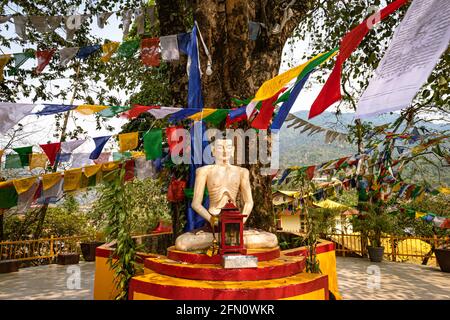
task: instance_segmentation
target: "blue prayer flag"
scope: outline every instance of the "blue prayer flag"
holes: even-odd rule
[[[41,115],[39,116],[46,115],[50,115],[65,112],[75,109],[77,107],[74,105],[67,105],[49,104],[44,104],[45,107],[40,111],[35,113],[37,115]]]
[[[93,45],[91,46],[81,47],[77,53],[76,56],[76,58],[83,59],[85,59],[95,52],[101,48],[101,46],[99,45]]]
[[[97,137],[93,138],[93,139],[95,143],[96,147],[90,155],[89,159],[97,159],[100,155],[105,145],[111,136],[104,136],[100,137]]]

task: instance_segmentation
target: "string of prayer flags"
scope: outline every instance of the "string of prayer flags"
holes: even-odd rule
[[[25,192],[29,190],[33,184],[37,181],[37,177],[35,176],[31,177],[30,177],[19,179],[17,179],[13,180],[14,187],[15,187],[18,194],[24,193]]]
[[[82,169],[80,168],[76,168],[78,169],[71,169],[64,171],[64,179],[63,190],[66,191],[74,191],[80,188]]]
[[[122,42],[117,51],[118,56],[124,58],[131,58],[138,49],[141,42],[137,39],[133,40],[131,40],[123,42]]]
[[[61,49],[60,49],[59,53],[60,57],[60,66],[62,67],[66,67],[69,62],[76,56],[79,49],[79,47],[66,47]]]
[[[301,81],[297,82],[293,88],[290,95],[288,100],[282,104],[278,112],[278,113],[273,120],[271,127],[272,130],[277,130],[281,129],[282,126],[298,95],[303,88],[305,84],[309,77],[310,73],[309,72],[306,76],[301,79]]]
[[[166,117],[167,116],[179,111],[181,109],[177,107],[162,107],[160,108],[154,108],[147,111],[151,114],[151,115],[157,119],[161,119]]]
[[[429,1],[412,1],[404,18],[397,27],[391,42],[372,79],[358,102],[356,113],[356,118],[365,118],[408,107],[422,86],[426,82],[442,54],[447,50],[450,39],[450,26],[448,22],[450,18],[450,2],[443,0],[431,0]],[[420,50],[416,44],[420,44]]]
[[[76,140],[66,141],[61,143],[61,150],[63,153],[67,153],[69,154],[86,142],[86,139],[79,139],[81,140]]]
[[[32,154],[32,146],[25,146],[27,147],[13,148],[14,151],[18,153],[21,163],[22,167],[30,165],[29,164],[30,155]]]
[[[45,68],[48,65],[56,50],[57,49],[50,49],[46,50],[36,50],[35,54],[37,61],[37,66],[35,70],[36,74],[40,74]]]
[[[40,111],[33,113],[36,115],[42,116],[45,115],[51,115],[69,111],[74,109],[77,107],[73,105],[68,105],[48,104],[44,104],[44,108]]]
[[[145,133],[143,137],[144,143],[144,148],[147,160],[154,160],[161,157],[162,155],[162,130],[160,129],[151,129]]]
[[[30,157],[29,169],[32,170],[36,168],[46,168],[46,164],[48,160],[48,158],[45,154],[39,153],[32,153]]]
[[[122,114],[122,117],[125,117],[129,119],[133,119],[137,117],[141,114],[147,112],[152,109],[156,108],[159,109],[159,106],[148,106],[138,105],[134,105],[131,109],[127,111]]]
[[[179,56],[178,39],[177,35],[171,35],[167,36],[162,36],[160,37],[161,57],[164,61],[170,61],[179,60]]]
[[[0,209],[8,209],[17,205],[18,199],[18,195],[14,186],[11,182],[0,182]]]
[[[363,39],[373,26],[387,17],[410,0],[397,0],[392,2],[380,11],[375,13],[345,35],[342,39],[340,44],[339,53],[337,57],[336,62],[331,74],[311,107],[308,118],[309,119],[321,114],[323,112],[330,106],[341,99],[341,93],[340,88],[342,67],[344,62],[359,45]]]
[[[9,54],[2,54],[4,55],[0,55],[0,82],[3,81],[4,77],[3,76],[4,68],[9,61],[10,61],[11,57],[11,55]]]
[[[9,129],[13,128],[16,124],[26,116],[29,115],[35,106],[36,105],[30,104],[21,104],[4,102],[0,102],[0,134],[6,133]]]
[[[127,111],[131,109],[131,106],[111,106],[106,109],[100,111],[99,114],[101,117],[110,118],[111,118],[119,114]]]
[[[199,112],[199,109],[197,108],[184,108],[186,109],[181,109],[175,113],[172,114],[169,118],[169,122],[171,122],[171,123],[183,120],[190,116],[191,116]]]
[[[129,133],[119,134],[119,140],[120,152],[122,152],[130,150],[137,148],[139,139],[138,138],[138,132],[133,132]]]
[[[52,143],[40,145],[40,146],[44,152],[47,156],[51,166],[53,166],[55,162],[56,156],[59,152],[60,151],[61,143],[59,142],[55,142],[57,143]]]
[[[212,109],[204,108],[205,109],[200,109],[202,110],[194,114],[187,117],[188,118],[195,121],[199,121],[203,120],[203,118],[208,116],[212,114],[213,113],[215,113],[216,109]]]
[[[117,42],[112,41],[114,42],[109,42],[102,45],[102,48],[103,54],[100,60],[105,63],[109,61],[114,53],[118,50],[120,44],[121,43]]]
[[[102,137],[97,137],[93,138],[94,142],[96,147],[95,148],[90,155],[90,159],[98,159],[105,145],[111,136],[100,136]]]
[[[155,67],[159,66],[160,62],[159,51],[159,38],[146,38],[141,40],[141,60],[144,65],[148,66]]]
[[[76,111],[84,115],[91,115],[91,114],[99,112],[108,108],[107,106],[101,105],[96,105],[84,104],[76,107],[75,110]]]
[[[260,101],[268,99],[274,96],[278,92],[286,85],[292,80],[297,77],[297,83],[301,80],[314,69],[321,64],[327,61],[333,57],[337,53],[337,48],[324,53],[319,54],[312,58],[306,62],[296,67],[292,68],[281,74],[263,83],[255,95],[252,101]]]
[[[42,180],[43,190],[47,190],[51,188],[56,184],[62,179],[61,174],[60,172],[56,172],[52,173],[45,174],[42,176]]]

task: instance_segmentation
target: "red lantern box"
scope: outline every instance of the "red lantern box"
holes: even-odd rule
[[[243,228],[244,222],[243,220],[246,215],[242,215],[236,206],[230,201],[222,209],[219,218],[219,222],[221,234],[221,238],[219,252],[220,255],[229,254],[246,254],[246,250],[244,246],[243,232]]]

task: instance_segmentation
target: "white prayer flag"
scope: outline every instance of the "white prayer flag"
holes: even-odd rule
[[[420,88],[427,80],[443,52],[447,49],[450,39],[450,1],[446,0],[414,0],[408,10],[403,20],[397,28],[389,47],[367,88],[359,101],[356,113],[356,118],[363,118],[408,107]]]
[[[146,112],[148,112],[157,119],[161,119],[173,113],[177,112],[181,110],[181,108],[173,107],[162,107],[159,109],[151,109]]]
[[[0,134],[4,134],[26,116],[31,113],[35,106],[34,104],[26,104],[14,103],[0,102]]]
[[[162,59],[166,61],[179,60],[179,51],[178,44],[177,35],[172,35],[168,36],[161,36],[160,38],[161,54]]]
[[[62,153],[71,153],[77,148],[83,144],[86,140],[84,139],[82,140],[75,140],[63,142],[61,144],[61,149]]]

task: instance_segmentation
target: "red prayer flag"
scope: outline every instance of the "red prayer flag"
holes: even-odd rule
[[[258,129],[264,130],[268,129],[270,122],[271,119],[275,109],[274,103],[277,101],[279,95],[284,92],[287,88],[283,88],[272,97],[263,101],[262,100],[262,105],[260,111],[251,124],[252,127]]]
[[[183,201],[185,197],[184,190],[186,187],[186,181],[184,180],[179,180],[172,178],[168,188],[167,200],[170,202],[178,202]]]
[[[122,117],[127,117],[125,118],[132,119],[137,117],[141,114],[151,109],[158,109],[161,107],[157,106],[149,106],[137,105],[133,105],[135,106],[131,109],[127,111],[122,114]]]
[[[145,38],[147,39],[142,39],[141,44],[141,59],[143,64],[149,66],[155,66],[153,67],[159,66],[160,62],[160,61],[159,38]]]
[[[125,172],[124,179],[125,183],[127,181],[133,180],[134,176],[134,172],[135,164],[134,160],[129,160],[125,162]]]
[[[368,25],[372,26],[384,19],[410,0],[396,0],[381,10],[365,20],[360,24],[345,35],[341,40],[339,54],[337,57],[333,70],[312,106],[309,113],[308,119],[315,117],[323,112],[334,103],[341,100],[340,83],[342,66],[344,62],[358,46],[370,29]],[[374,18],[379,16],[379,19]]]
[[[39,145],[47,156],[50,162],[50,165],[53,166],[55,161],[56,157],[60,150],[61,144],[60,142],[56,142],[58,143],[54,143]]]
[[[166,135],[169,146],[170,154],[172,154],[174,147],[183,141],[182,136],[178,137],[175,134],[177,129],[183,129],[183,126],[173,126],[171,127],[167,127],[166,130]],[[181,151],[182,153],[182,148]]]
[[[348,158],[349,157],[345,157],[340,159],[335,163],[335,169],[338,169]]]
[[[40,74],[48,64],[50,61],[56,50],[57,49],[50,49],[48,50],[40,50],[36,51],[35,55],[37,60],[37,66],[35,70],[36,74]]]
[[[231,126],[233,124],[244,120],[247,119],[247,116],[245,112],[244,114],[233,119],[230,119],[230,115],[228,113],[226,120],[226,126],[227,128]]]

